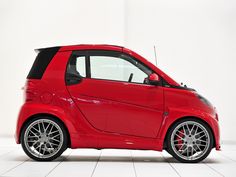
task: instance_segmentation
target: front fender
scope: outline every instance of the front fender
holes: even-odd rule
[[[205,113],[199,110],[195,109],[191,109],[175,108],[169,108],[168,113],[168,114],[164,116],[161,128],[158,135],[158,140],[159,138],[161,142],[162,140],[162,144],[164,143],[165,137],[170,127],[177,121],[184,118],[191,117],[198,119],[200,119],[209,125],[209,126],[212,131],[215,141],[215,145],[217,150],[221,149],[220,148],[220,137],[218,121],[216,117],[217,117],[217,114],[214,115],[216,116],[213,116],[214,114]]]

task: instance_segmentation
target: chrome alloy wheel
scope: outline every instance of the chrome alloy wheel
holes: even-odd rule
[[[53,156],[58,153],[58,151],[62,148],[63,140],[63,134],[62,130],[59,125],[55,122],[51,120],[47,119],[38,119],[31,123],[27,128],[24,134],[24,140],[25,146],[27,149],[29,153],[38,158],[42,159],[49,158]]]
[[[176,155],[185,160],[190,161],[196,160],[200,158],[205,155],[209,148],[211,139],[210,138],[209,134],[205,127],[199,123],[194,121],[187,121],[180,123],[173,131],[171,135],[171,146]]]

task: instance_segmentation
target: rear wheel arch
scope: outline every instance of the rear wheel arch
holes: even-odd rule
[[[46,113],[38,113],[40,114],[36,114],[32,115],[25,120],[21,127],[19,136],[20,144],[21,142],[21,137],[20,139],[22,132],[23,128],[27,125],[27,123],[33,119],[40,117],[44,118],[45,117],[49,117],[54,118],[61,123],[64,127],[66,131],[66,133],[68,137],[68,148],[72,147],[71,146],[71,138],[68,128],[64,122],[58,117],[52,114]]]
[[[182,117],[177,119],[169,125],[169,126],[165,134],[165,137],[163,143],[163,149],[166,149],[167,147],[167,137],[169,132],[174,125],[180,121],[182,121],[182,120],[191,118],[202,122],[209,128],[213,136],[213,147],[215,147],[216,146],[215,141],[216,143],[215,138],[214,132],[213,130],[209,124],[208,122],[201,118],[194,116],[184,116],[186,117]]]

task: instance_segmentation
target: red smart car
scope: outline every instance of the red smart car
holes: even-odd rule
[[[49,161],[58,157],[68,148],[94,148],[98,149],[109,148],[155,150],[160,151],[164,149],[181,162],[199,162],[207,157],[213,147],[220,150],[218,116],[216,110],[209,101],[194,90],[180,85],[158,68],[136,53],[124,47],[109,45],[76,45],[38,49],[38,54],[30,71],[24,88],[25,102],[21,108],[18,118],[15,137],[17,143],[21,143],[26,154],[33,159],[40,161]]]

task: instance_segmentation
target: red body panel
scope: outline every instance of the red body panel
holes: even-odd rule
[[[85,78],[78,84],[66,86],[65,81],[65,73],[68,60],[73,50],[82,50],[93,49],[110,50],[123,52],[132,56],[143,63],[173,86],[178,86],[180,85],[156,67],[141,56],[130,50],[122,47],[106,45],[79,45],[75,46],[69,46],[61,47],[48,66],[41,80],[28,80],[25,87],[26,101],[21,108],[18,118],[15,137],[17,143],[21,143],[19,139],[22,127],[26,121],[38,114],[46,114],[54,116],[61,120],[65,125],[69,132],[71,143],[71,148],[114,148],[143,149],[162,150],[165,137],[168,130],[173,123],[177,120],[186,117],[195,117],[206,122],[212,130],[215,140],[216,149],[220,150],[218,118],[216,111],[212,106],[207,106],[198,99],[194,91],[188,90],[149,85],[103,80]]]
[[[154,138],[156,137],[162,121],[163,115],[164,104],[163,95],[163,88],[157,89],[155,86],[139,84],[127,83],[122,83],[114,81],[108,81],[92,79],[85,79],[80,83],[72,86],[68,86],[68,89],[71,94],[73,99],[81,111],[85,116],[91,124],[94,127],[99,130],[121,134],[137,136]]]

